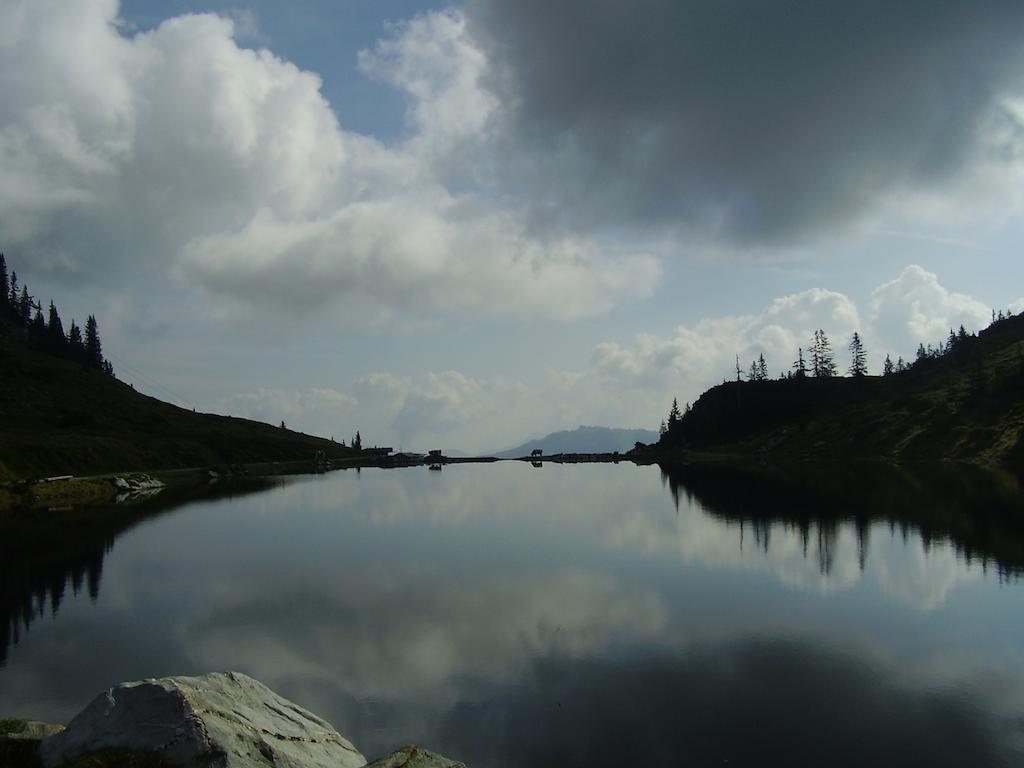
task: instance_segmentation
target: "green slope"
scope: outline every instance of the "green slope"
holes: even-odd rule
[[[140,394],[126,384],[97,371],[26,348],[17,329],[7,324],[0,328],[0,481],[67,474],[90,474],[130,470],[153,470],[266,461],[312,459],[316,450],[322,450],[332,457],[354,456],[354,452],[328,440],[245,419],[197,413]]]
[[[999,321],[939,358],[925,360],[906,372],[884,377],[801,379],[723,384],[706,391],[674,430],[662,439],[652,453],[668,457],[682,453],[765,454],[798,458],[844,457],[851,458],[1006,461],[1024,461],[1024,315]]]

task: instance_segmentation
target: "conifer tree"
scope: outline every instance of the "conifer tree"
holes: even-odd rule
[[[27,285],[23,285],[18,300],[18,310],[17,317],[18,321],[22,326],[27,328],[31,322],[33,305],[32,299],[27,291]]]
[[[362,444],[360,432],[357,430],[356,434],[352,441],[352,447],[358,450],[362,450]]]
[[[858,332],[854,332],[849,344],[849,348],[851,355],[851,364],[849,370],[849,374],[854,377],[861,377],[867,375],[866,356],[862,341]]]
[[[85,334],[85,359],[87,367],[94,367],[102,370],[104,361],[102,353],[102,347],[99,335],[97,321],[93,315],[89,315],[87,319]]]
[[[30,338],[38,344],[45,346],[47,329],[45,319],[43,315],[41,305],[37,304],[33,305],[34,313],[29,325]]]
[[[883,375],[887,376],[892,375],[895,371],[895,367],[891,359],[890,355],[887,354],[883,367]]]
[[[752,361],[748,378],[751,381],[766,381],[768,378],[767,366],[764,357],[763,353],[760,353],[758,358]]]
[[[682,417],[677,402],[677,398],[673,398],[673,401],[667,421],[667,426],[668,430],[672,430],[680,422]]]
[[[67,338],[68,342],[69,355],[71,359],[77,362],[85,362],[85,347],[81,330],[73,319],[72,319]]]
[[[802,349],[803,348],[798,348],[798,358],[793,364],[793,371],[796,378],[806,378],[808,371]]]
[[[3,253],[0,253],[0,317],[7,317],[9,305],[10,283],[7,265]]]
[[[812,365],[815,378],[826,378],[835,376],[835,365],[829,340],[823,329],[818,329],[814,335],[814,345],[812,349]]]
[[[8,299],[8,306],[11,318],[14,318],[16,314],[16,307],[18,306],[19,298],[19,290],[17,272],[12,270],[11,275]]]
[[[59,314],[53,301],[51,299],[49,307],[48,319],[46,329],[47,347],[52,353],[60,355],[64,354],[67,348],[67,340]]]

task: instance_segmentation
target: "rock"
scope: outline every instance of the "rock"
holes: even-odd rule
[[[54,768],[78,756],[106,749],[122,749],[154,753],[173,768],[255,768],[263,765],[284,768],[360,768],[366,764],[365,758],[329,724],[312,713],[275,694],[263,684],[243,674],[230,672],[194,677],[169,677],[120,684],[101,694],[73,719],[64,732],[43,739],[39,753],[45,768]]]
[[[376,761],[366,766],[366,768],[466,768],[465,763],[457,762],[415,746],[408,746],[402,749]]]

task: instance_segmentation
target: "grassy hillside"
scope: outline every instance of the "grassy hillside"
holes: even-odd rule
[[[663,437],[654,452],[665,457],[689,451],[734,454],[760,453],[799,458],[842,457],[901,459],[1024,460],[1024,315],[997,322],[979,334],[967,338],[943,356],[922,361],[906,372],[885,376],[724,383],[705,392],[676,427]]]
[[[88,474],[130,470],[147,470],[312,458],[318,448],[333,457],[354,456],[354,452],[328,440],[245,419],[197,413],[177,407],[136,392],[131,387],[97,370],[85,370],[81,365],[28,349],[20,340],[19,330],[5,323],[0,330],[0,481],[66,474]]]

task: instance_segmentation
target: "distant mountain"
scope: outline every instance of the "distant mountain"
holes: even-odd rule
[[[624,453],[632,449],[636,442],[652,443],[659,439],[659,432],[640,429],[627,429],[591,426],[581,426],[574,430],[554,432],[544,437],[526,442],[514,448],[492,454],[499,458],[515,458],[529,455],[533,449],[540,448],[546,454],[569,453],[611,453],[617,451]]]

